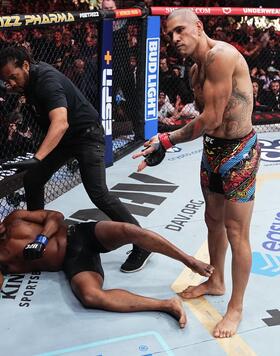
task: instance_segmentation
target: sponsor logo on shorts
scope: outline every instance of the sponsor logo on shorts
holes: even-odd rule
[[[266,235],[266,240],[262,244],[264,251],[253,252],[252,256],[253,258],[252,269],[252,273],[258,274],[270,277],[276,276],[280,274],[280,212],[278,212]]]
[[[214,142],[214,138],[208,137],[210,136],[205,136],[205,141],[208,143],[213,144]]]

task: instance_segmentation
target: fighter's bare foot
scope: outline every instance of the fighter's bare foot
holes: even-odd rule
[[[195,258],[193,258],[193,260],[189,266],[192,270],[192,271],[197,273],[201,275],[206,277],[210,277],[214,271],[214,267],[209,264],[202,262],[202,261]]]
[[[179,294],[180,297],[184,299],[190,299],[199,297],[205,295],[222,295],[225,293],[225,289],[224,285],[216,285],[212,282],[209,280],[204,282],[197,286],[190,286],[180,293]]]
[[[179,324],[180,328],[184,328],[187,322],[186,314],[182,303],[178,298],[175,297],[170,299],[166,311],[177,319]]]
[[[213,332],[213,336],[217,338],[227,338],[231,337],[235,334],[236,334],[239,324],[242,318],[242,313],[240,310],[228,309],[228,310],[223,318],[215,327]]]

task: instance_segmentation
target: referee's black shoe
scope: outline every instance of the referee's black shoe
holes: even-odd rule
[[[135,245],[133,245],[133,249],[127,253],[129,253],[129,255],[125,262],[121,265],[120,270],[125,273],[129,273],[136,272],[142,269],[146,264],[149,258],[151,257],[152,253],[145,250]]]

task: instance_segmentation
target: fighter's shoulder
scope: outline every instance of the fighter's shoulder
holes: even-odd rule
[[[215,45],[207,52],[205,65],[206,63],[206,68],[211,66],[212,63],[218,65],[216,64],[223,65],[229,65],[230,63],[235,61],[239,54],[239,53],[236,48],[229,44],[225,42],[220,41],[216,41]]]
[[[30,214],[31,215],[35,215],[33,214],[37,212],[34,212],[23,209],[17,209],[15,210],[5,217],[4,221],[8,221],[11,222],[17,220],[24,220],[28,218]]]
[[[4,225],[8,226],[9,225],[13,225],[24,219],[24,215],[23,210],[14,210],[14,211],[9,214],[9,215],[5,217],[3,221]]]

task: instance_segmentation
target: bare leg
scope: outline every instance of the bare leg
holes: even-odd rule
[[[96,226],[96,236],[103,246],[109,250],[115,249],[126,244],[133,243],[142,248],[148,251],[157,252],[177,260],[183,263],[195,272],[207,277],[211,276],[214,268],[208,264],[198,260],[193,257],[188,255],[157,233],[139,227],[131,224],[106,221],[101,221]]]
[[[117,312],[157,311],[168,313],[177,319],[180,327],[184,328],[187,322],[185,312],[181,302],[179,299],[175,298],[164,300],[160,300],[137,295],[124,290],[118,289],[104,290],[102,289],[103,279],[98,273],[92,272],[81,272],[73,277],[71,281],[71,285],[74,292],[85,307]]]
[[[231,298],[228,304],[227,311],[221,322],[218,323],[214,330],[214,336],[222,338],[226,337],[230,337],[236,333],[239,324],[242,316],[243,300],[245,291],[248,281],[251,268],[252,259],[249,238],[249,230],[253,207],[253,202],[242,203],[226,202],[226,211],[225,222],[227,229],[227,233],[232,251],[232,293]]]
[[[180,294],[181,297],[185,299],[195,298],[204,295],[221,295],[225,293],[224,276],[224,268],[225,258],[228,242],[224,222],[224,199],[223,195],[209,192],[204,192],[204,196],[206,204],[205,216],[205,220],[208,230],[208,244],[210,259],[210,264],[215,268],[213,273],[208,280],[197,286],[190,286],[182,292]]]

